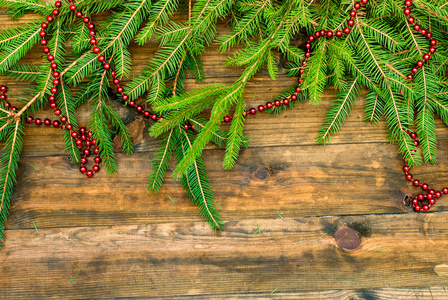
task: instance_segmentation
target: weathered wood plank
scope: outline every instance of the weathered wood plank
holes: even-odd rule
[[[244,150],[235,168],[231,170],[223,170],[221,165],[224,149],[207,150],[205,157],[216,199],[222,208],[221,212],[225,220],[241,220],[247,218],[278,218],[277,212],[286,217],[390,213],[407,213],[408,209],[402,205],[405,195],[419,191],[404,179],[401,169],[402,164],[394,146],[387,144],[373,144],[281,147],[263,147]],[[138,153],[130,157],[118,155],[119,172],[112,176],[102,173],[97,174],[94,179],[88,180],[78,173],[76,166],[65,157],[26,157],[21,162],[19,180],[14,196],[10,219],[7,227],[11,229],[30,228],[32,219],[36,220],[44,227],[83,226],[164,222],[199,220],[196,209],[185,196],[178,182],[172,180],[172,172],[168,171],[166,183],[158,195],[147,194],[146,189],[151,153]],[[415,175],[434,184],[435,188],[441,189],[448,180],[448,166],[447,151],[448,141],[442,141],[441,160],[437,165],[425,166],[416,169]],[[446,201],[441,197],[433,211],[444,211]],[[170,196],[176,203],[176,208],[170,200]]]
[[[203,222],[187,223],[176,223],[42,229],[37,233],[34,229],[9,231],[0,258],[0,291],[3,296],[18,299],[31,297],[35,299],[57,297],[72,298],[173,296],[180,295],[263,293],[267,294],[276,288],[278,293],[342,289],[413,288],[436,286],[446,286],[448,282],[448,263],[446,253],[448,228],[447,213],[435,213],[423,215],[385,215],[299,218],[293,219],[231,221],[226,223],[224,232],[213,233]],[[347,226],[360,232],[361,245],[356,251],[346,251],[340,248],[334,238],[335,232]],[[259,226],[260,233],[254,234]]]

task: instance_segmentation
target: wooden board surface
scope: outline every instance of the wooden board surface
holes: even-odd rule
[[[158,145],[147,133],[151,123],[118,104],[114,104],[134,134],[136,153],[130,157],[117,153],[118,171],[117,175],[98,174],[90,181],[78,173],[78,167],[68,160],[60,130],[27,126],[24,151],[3,246],[0,250],[0,297],[7,299],[47,299],[51,298],[78,299],[104,298],[231,299],[447,299],[448,271],[448,221],[447,200],[442,198],[430,214],[416,214],[403,204],[406,196],[418,191],[404,180],[401,169],[403,163],[395,145],[388,144],[385,122],[375,126],[363,122],[364,93],[360,96],[341,132],[325,147],[315,143],[317,131],[336,92],[329,89],[320,105],[302,104],[277,117],[261,114],[248,118],[244,132],[251,137],[250,148],[242,152],[234,169],[222,169],[223,148],[208,146],[204,154],[216,200],[220,205],[225,224],[223,232],[213,232],[199,215],[169,171],[160,195],[145,192],[151,160]],[[439,159],[437,165],[424,165],[413,171],[416,176],[433,183],[439,189],[448,183],[448,129],[438,120]],[[247,87],[247,108],[268,101],[295,81],[283,75],[274,83],[263,70]],[[221,54],[213,44],[203,57],[207,78],[204,84],[221,82],[231,83],[239,76],[241,69],[222,66],[228,54]],[[132,46],[133,74],[137,76],[155,49],[153,43],[142,47]],[[37,63],[42,55],[37,47],[23,60]],[[16,93],[23,92],[23,85],[1,78]],[[88,108],[80,108],[80,124],[86,123]],[[2,28],[12,25],[5,15],[0,15]],[[229,31],[225,23],[219,26],[218,34]],[[199,85],[189,78],[187,85],[190,90]],[[50,116],[48,111],[39,115]]]

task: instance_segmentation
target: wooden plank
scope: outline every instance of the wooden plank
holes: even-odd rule
[[[316,216],[356,214],[405,213],[411,209],[402,205],[407,194],[420,191],[405,180],[401,168],[402,164],[393,145],[371,143],[373,144],[314,146],[279,147],[266,147],[244,150],[235,168],[231,170],[222,170],[223,149],[207,150],[205,157],[216,200],[222,208],[222,215],[225,220],[241,220],[247,218],[278,218],[277,212],[285,217]],[[22,160],[10,218],[6,228],[12,229],[31,228],[31,219],[37,220],[44,227],[88,226],[122,224],[173,222],[175,220],[190,221],[199,219],[196,209],[186,197],[178,182],[172,180],[172,171],[168,170],[165,185],[158,195],[147,194],[146,190],[151,154],[137,153],[130,157],[118,155],[118,174],[111,176],[101,172],[89,181],[77,171],[77,167],[64,156],[46,157],[27,157]],[[448,173],[441,171],[448,168],[447,150],[440,150],[440,156],[444,158],[437,165],[427,166],[416,169],[415,175],[434,184],[435,188],[441,189],[448,180]],[[441,197],[433,211],[445,211],[446,200]],[[448,141],[441,141],[442,149],[447,149]],[[176,207],[171,203],[169,196],[175,201]]]
[[[446,212],[421,215],[387,215],[319,217],[267,220],[259,219],[227,222],[223,232],[213,233],[204,222],[152,224],[42,229],[37,233],[34,229],[9,231],[0,258],[0,292],[4,297],[18,299],[30,297],[34,299],[47,298],[149,297],[184,295],[204,295],[254,293],[268,294],[275,289],[280,293],[296,293],[300,291],[322,291],[340,289],[414,288],[433,286],[446,286],[448,282],[448,263],[446,255],[448,227]],[[361,245],[356,251],[346,251],[339,247],[334,237],[336,231],[343,228],[352,228],[359,233]]]

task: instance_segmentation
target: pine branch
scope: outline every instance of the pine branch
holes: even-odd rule
[[[22,148],[22,144],[23,128],[21,124],[20,119],[16,119],[13,126],[8,129],[8,137],[0,161],[1,165],[0,172],[0,191],[1,195],[0,202],[0,240],[3,240],[4,231],[8,213],[10,206],[10,202],[12,194],[13,186],[16,180],[16,171]]]

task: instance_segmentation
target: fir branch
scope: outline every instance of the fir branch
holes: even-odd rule
[[[245,109],[245,103],[243,99],[241,99],[236,103],[235,115],[232,121],[232,123],[228,134],[228,138],[226,146],[226,152],[224,157],[223,166],[224,168],[228,169],[232,168],[235,163],[239,153],[241,146],[243,142],[243,135],[244,121],[245,119],[243,114]]]
[[[1,165],[0,172],[0,190],[1,194],[0,205],[0,240],[4,239],[3,238],[6,220],[10,206],[10,202],[12,194],[13,186],[16,180],[16,171],[22,148],[22,144],[23,128],[19,118],[14,121],[15,124],[9,128],[8,138],[4,147],[0,161]]]

